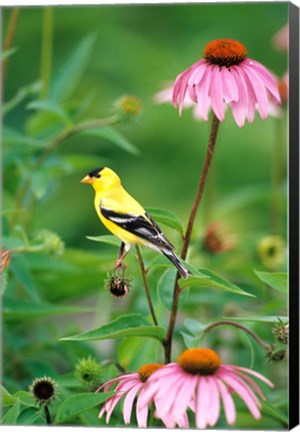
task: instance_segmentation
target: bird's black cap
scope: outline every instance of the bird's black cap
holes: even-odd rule
[[[96,168],[89,172],[88,175],[91,177],[96,177],[100,178],[100,172],[105,168],[103,167],[98,167],[100,168]]]

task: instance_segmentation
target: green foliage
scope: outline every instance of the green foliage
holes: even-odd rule
[[[131,286],[130,293],[119,298],[111,296],[105,286],[106,275],[117,272],[114,267],[121,241],[107,232],[99,222],[93,206],[93,190],[79,183],[81,178],[96,166],[110,166],[119,173],[125,188],[145,206],[147,212],[162,228],[179,257],[205,154],[210,129],[205,122],[197,123],[186,109],[181,117],[171,106],[155,106],[151,100],[166,80],[172,80],[198,58],[207,42],[227,33],[246,44],[251,57],[261,61],[279,77],[285,72],[286,56],[270,48],[271,37],[287,20],[287,7],[283,2],[270,6],[266,4],[161,6],[157,8],[128,6],[54,8],[53,40],[41,40],[46,34],[42,8],[23,8],[13,39],[14,45],[0,54],[7,66],[3,96],[3,204],[2,208],[3,246],[11,251],[11,259],[1,273],[3,324],[3,348],[2,425],[47,425],[44,407],[38,407],[28,388],[37,377],[46,376],[57,382],[57,394],[49,406],[51,423],[102,427],[106,419],[98,419],[99,408],[113,393],[93,393],[97,387],[122,373],[136,372],[143,364],[163,362],[177,272],[170,261],[156,251],[141,247],[144,267],[142,272],[134,249],[125,259]],[[255,120],[241,130],[236,126],[229,109],[221,126],[216,151],[193,230],[185,264],[192,273],[188,279],[179,279],[179,311],[175,325],[171,362],[186,348],[208,346],[230,359],[230,364],[249,365],[274,381],[275,389],[266,393],[267,401],[262,403],[262,417],[257,423],[234,395],[238,414],[236,428],[262,427],[279,429],[287,425],[286,365],[284,361],[269,365],[261,347],[241,331],[234,331],[228,336],[228,326],[219,326],[216,331],[205,333],[208,325],[224,319],[245,325],[268,343],[273,345],[279,317],[288,336],[287,298],[288,286],[287,262],[283,252],[271,274],[257,250],[261,239],[275,234],[284,247],[286,242],[286,170],[282,169],[277,196],[280,213],[275,231],[271,225],[272,214],[271,167],[276,139],[286,140],[287,119],[284,108],[280,119]],[[203,245],[208,225],[221,220],[237,241],[232,249],[216,254],[208,253]],[[40,75],[41,41],[49,61],[46,71]],[[79,375],[87,366],[95,379],[88,387]],[[119,427],[124,423],[119,411],[115,410],[109,425]],[[3,36],[7,33],[11,8],[3,9]],[[158,324],[150,312],[146,296],[145,278]],[[273,356],[287,349],[286,344],[274,343]],[[226,428],[227,424],[223,414],[215,427]],[[253,22],[258,23],[253,36]],[[134,122],[127,121],[134,114]]]

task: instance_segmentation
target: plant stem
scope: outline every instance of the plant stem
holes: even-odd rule
[[[43,13],[43,31],[42,35],[41,58],[40,74],[41,80],[41,84],[40,99],[46,99],[48,95],[50,77],[51,75],[52,56],[53,36],[53,7],[45,7]]]
[[[204,162],[201,174],[195,199],[190,214],[187,228],[184,239],[181,255],[182,260],[186,258],[187,253],[190,242],[191,235],[194,223],[201,200],[209,168],[212,158],[216,142],[219,124],[220,123],[216,116],[213,113],[213,116],[211,128],[208,145]],[[174,286],[172,307],[167,334],[165,341],[165,363],[169,363],[171,359],[171,353],[173,333],[177,315],[179,297],[181,290],[178,283],[181,274],[177,273]]]
[[[150,289],[147,277],[146,271],[142,257],[139,246],[137,245],[136,244],[136,248],[138,260],[141,270],[145,290],[148,303],[152,318],[155,325],[158,325],[158,323],[153,305],[151,296]]]
[[[244,331],[253,337],[253,338],[261,347],[267,351],[271,350],[272,349],[272,345],[266,343],[254,332],[248,328],[244,326],[243,325],[233,321],[219,321],[209,325],[205,328],[203,332],[206,334],[207,332],[216,327],[222,325],[229,325],[240,329]]]
[[[112,116],[102,119],[95,120],[83,122],[73,126],[69,129],[65,129],[52,140],[49,145],[40,155],[37,159],[32,169],[35,170],[42,166],[45,161],[56,148],[63,142],[75,134],[89,129],[98,128],[114,125],[119,121],[119,117],[116,115],[112,115]],[[12,217],[10,223],[11,230],[17,222],[21,208],[22,208],[28,191],[30,186],[30,178],[24,179],[24,181],[18,192],[15,202],[15,206]]]
[[[47,404],[44,406],[44,410],[47,424],[51,424],[52,423],[51,421],[50,412]]]
[[[3,46],[3,51],[7,51],[8,50],[12,47],[15,34],[16,30],[17,23],[19,16],[20,12],[20,8],[15,6],[12,10],[8,25],[8,27]],[[8,64],[10,57],[8,57],[3,60],[2,65],[2,82],[4,82],[5,77]]]

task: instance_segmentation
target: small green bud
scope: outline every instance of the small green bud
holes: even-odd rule
[[[93,388],[99,386],[102,376],[102,366],[94,359],[89,356],[88,358],[83,358],[79,360],[75,367],[75,376],[80,380],[82,384],[92,389]]]
[[[36,237],[36,240],[41,242],[43,246],[43,250],[46,254],[53,255],[60,255],[63,253],[64,249],[64,243],[59,236],[55,233],[49,230],[46,229],[42,229],[44,230],[39,231]]]
[[[261,260],[263,265],[270,270],[275,270],[279,267],[284,263],[285,255],[285,243],[282,237],[273,235],[271,236],[267,236],[261,239],[259,243],[257,248],[258,254]]]
[[[125,95],[118,99],[115,103],[116,110],[121,120],[126,121],[131,120],[139,115],[142,109],[142,106],[140,101],[137,97],[128,95]]]
[[[57,394],[57,384],[52,378],[45,376],[41,378],[36,378],[32,383],[29,388],[30,392],[35,399],[38,404],[40,405],[44,405],[48,404],[54,400]]]

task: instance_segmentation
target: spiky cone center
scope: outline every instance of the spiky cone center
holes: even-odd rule
[[[208,348],[192,348],[185,351],[178,357],[177,362],[182,368],[186,372],[193,375],[213,375],[218,369],[221,364],[221,359],[218,354],[214,351]]]
[[[150,364],[146,364],[140,367],[138,371],[140,378],[142,382],[146,382],[149,377],[157,370],[164,366],[163,364],[157,363],[154,363]]]
[[[54,400],[56,396],[57,390],[57,386],[54,380],[53,380],[49,377],[44,377],[42,378],[38,378],[33,381],[30,387],[30,390],[33,396],[39,404],[47,404]]]
[[[247,51],[244,45],[237,41],[230,39],[225,38],[221,39],[215,40],[207,44],[204,50],[204,57],[208,63],[216,65],[229,67],[235,65],[237,65],[246,59],[248,55]]]

